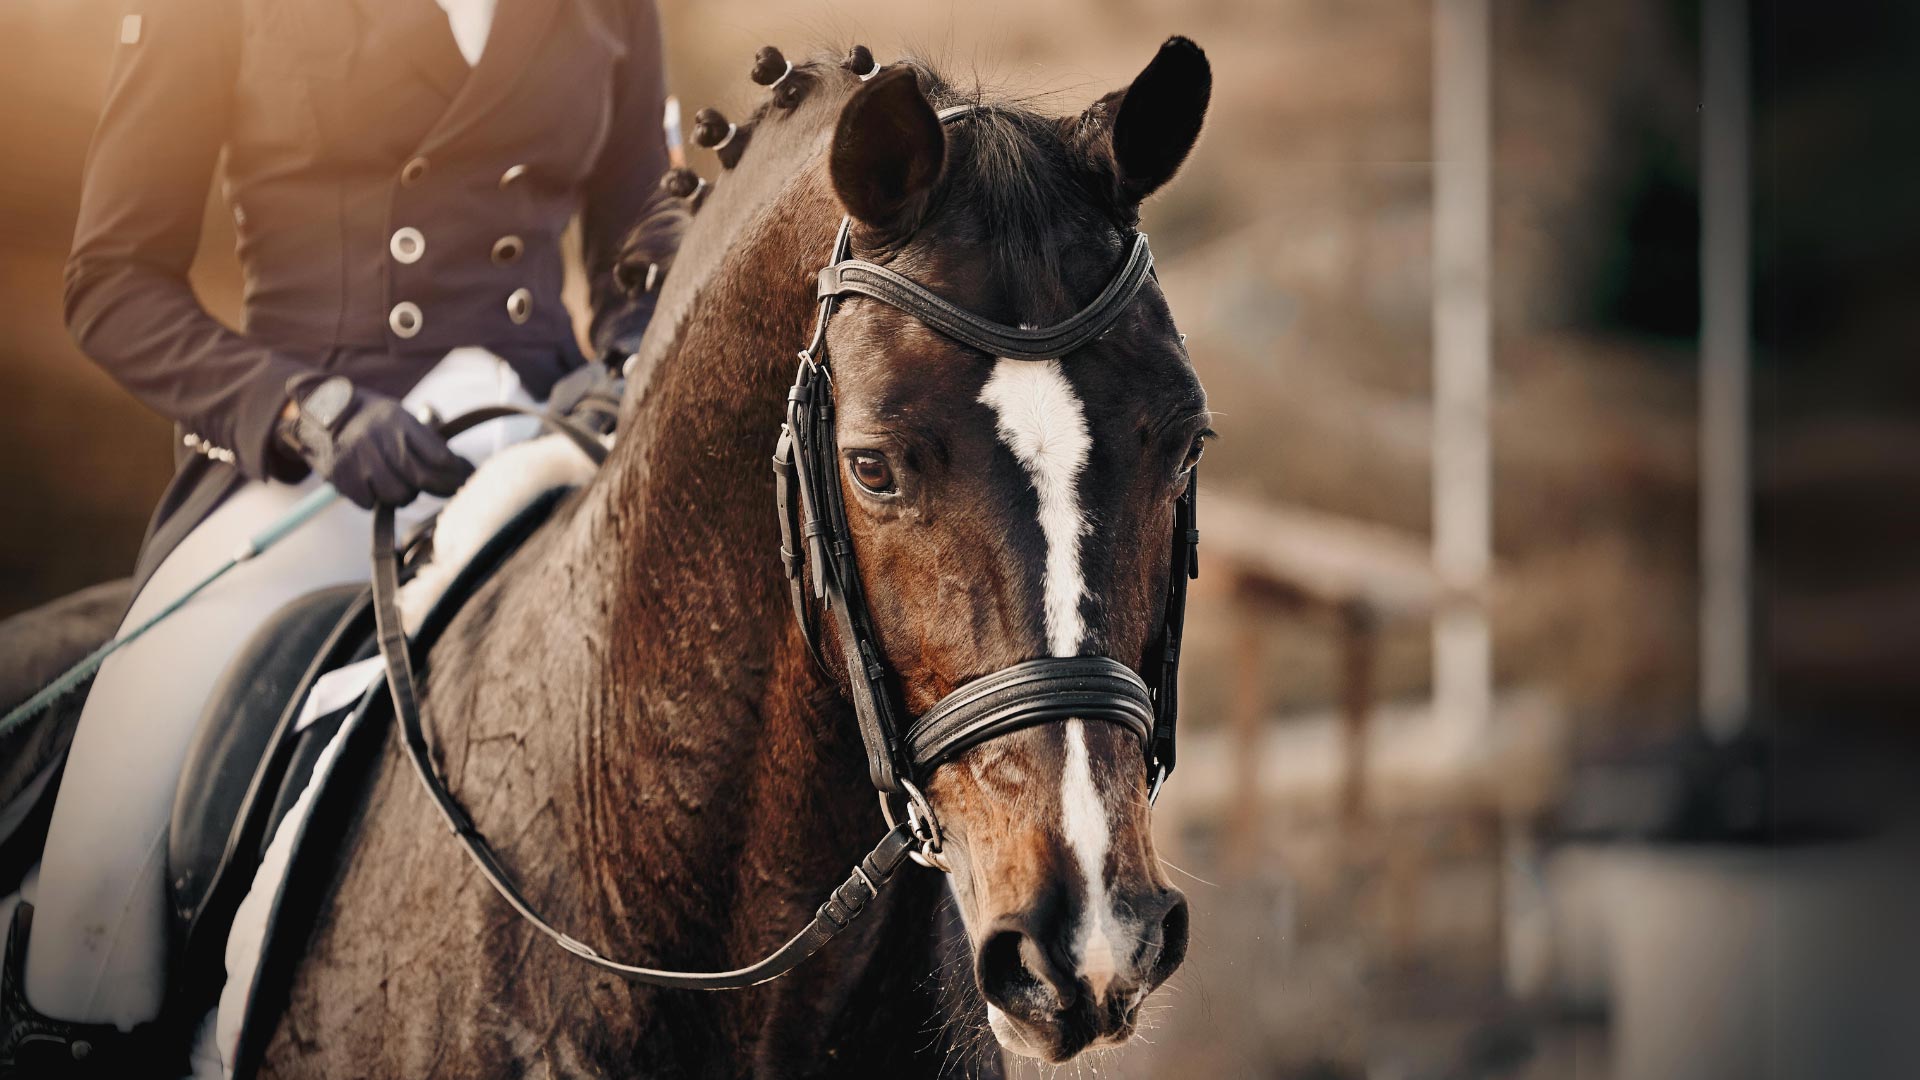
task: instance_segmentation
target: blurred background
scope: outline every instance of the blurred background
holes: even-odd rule
[[[1138,1042],[1088,1065],[1097,1075],[1324,1078],[1920,1076],[1911,1023],[1920,995],[1907,862],[1912,722],[1920,697],[1920,441],[1911,311],[1920,295],[1912,68],[1920,11],[1911,6],[1613,0],[978,0],[932,4],[663,0],[672,88],[685,104],[746,112],[753,49],[867,42],[883,60],[913,51],[1072,111],[1131,78],[1170,32],[1195,37],[1215,64],[1215,100],[1200,148],[1146,215],[1165,286],[1218,414],[1200,501],[1203,569],[1191,604],[1180,771],[1158,806],[1159,845],[1195,905],[1193,953]],[[169,468],[168,430],[73,350],[60,319],[61,268],[119,9],[115,0],[6,0],[0,17],[0,521],[0,616],[126,572]],[[233,318],[240,286],[226,214],[209,212],[195,283],[210,310]]]

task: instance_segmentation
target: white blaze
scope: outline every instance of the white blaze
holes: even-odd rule
[[[1038,518],[1046,546],[1041,600],[1048,648],[1053,656],[1077,656],[1085,631],[1080,605],[1086,591],[1080,565],[1080,539],[1087,529],[1078,498],[1077,481],[1087,462],[1091,441],[1082,406],[1056,360],[1026,361],[1000,359],[978,398],[996,412],[998,435],[1026,469],[1038,497]],[[1066,758],[1061,791],[1062,831],[1087,882],[1087,901],[1074,958],[1098,999],[1118,972],[1112,909],[1105,887],[1104,864],[1110,840],[1106,808],[1093,782],[1082,719],[1066,722]]]
[[[1066,760],[1062,784],[1062,828],[1087,882],[1087,905],[1080,930],[1077,954],[1081,975],[1088,980],[1096,1001],[1100,1000],[1117,971],[1116,934],[1109,931],[1113,912],[1105,889],[1104,864],[1109,843],[1109,828],[1105,805],[1094,787],[1082,719],[1072,719],[1066,723]]]
[[[1085,592],[1079,564],[1080,538],[1087,528],[1080,511],[1076,482],[1087,460],[1091,440],[1082,407],[1056,360],[1026,361],[1000,359],[978,398],[996,412],[998,433],[1028,472],[1038,497],[1038,517],[1046,545],[1043,589],[1044,621],[1049,651],[1055,656],[1076,656],[1085,630],[1079,604]]]

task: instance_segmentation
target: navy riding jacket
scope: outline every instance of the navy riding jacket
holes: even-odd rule
[[[403,394],[453,346],[481,345],[506,358],[537,397],[584,359],[562,300],[561,232],[579,215],[596,351],[632,350],[652,308],[628,302],[613,279],[614,259],[666,166],[660,28],[652,0],[499,0],[485,53],[469,68],[434,0],[136,0],[122,23],[105,106],[91,146],[66,286],[67,322],[80,347],[141,401],[179,424],[178,471],[143,550],[141,577],[242,480],[287,474],[272,434],[292,376],[311,369],[339,373],[380,392]],[[230,329],[205,311],[187,280],[214,178],[236,226],[245,286],[242,324]]]

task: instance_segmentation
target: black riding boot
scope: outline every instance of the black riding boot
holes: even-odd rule
[[[152,1025],[141,1025],[129,1034],[110,1024],[80,1024],[54,1019],[37,1013],[27,1001],[25,990],[25,961],[33,907],[23,901],[16,909],[5,949],[4,967],[0,969],[0,1080],[59,1080],[63,1078],[127,1078],[154,1075],[160,1061],[151,1053],[153,1038]]]

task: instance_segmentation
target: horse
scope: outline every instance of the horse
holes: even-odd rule
[[[866,849],[880,822],[842,657],[816,654],[789,607],[769,463],[796,355],[817,315],[814,282],[846,216],[852,251],[1010,326],[1046,325],[1083,306],[1125,256],[1142,201],[1172,178],[1198,137],[1211,86],[1205,54],[1175,37],[1130,85],[1065,118],[965,89],[919,60],[869,68],[825,55],[793,66],[748,122],[729,126],[729,170],[700,197],[629,378],[610,458],[464,605],[433,648],[422,695],[439,771],[537,908],[599,952],[682,968],[724,970],[784,942]],[[922,779],[942,828],[945,876],[908,867],[858,923],[784,978],[736,992],[659,989],[597,971],[536,933],[470,868],[395,746],[374,765],[260,1071],[275,1077],[1000,1075],[1000,1048],[1057,1063],[1132,1036],[1144,998],[1178,968],[1187,948],[1187,904],[1155,858],[1141,744],[1119,725],[1072,718],[1023,727],[969,748]],[[886,303],[845,298],[826,335],[837,407],[838,481],[873,629],[903,708],[916,716],[971,679],[1038,656],[1104,656],[1145,671],[1166,595],[1173,515],[1209,435],[1206,399],[1159,287],[1151,278],[1100,338],[1056,360],[1006,360],[957,343]],[[936,108],[975,105],[965,123],[941,124]]]

